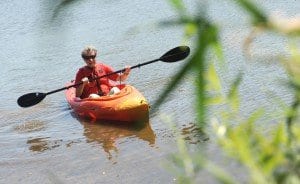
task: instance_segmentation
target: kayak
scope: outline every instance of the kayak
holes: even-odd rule
[[[65,95],[68,103],[73,110],[78,116],[83,117],[89,118],[95,120],[103,120],[123,122],[136,122],[145,121],[149,119],[149,104],[145,98],[137,89],[130,85],[122,85],[117,87],[121,88],[120,93],[109,96],[102,96],[96,99],[87,98],[83,99],[75,97],[75,87],[70,88],[65,91]],[[68,86],[74,84],[74,81],[66,84]]]

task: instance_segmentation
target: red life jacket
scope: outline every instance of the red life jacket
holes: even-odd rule
[[[113,80],[116,81],[119,75],[117,74],[116,74],[106,77],[95,80],[92,81],[85,85],[83,92],[80,98],[85,98],[89,97],[90,94],[97,94],[102,91],[103,95],[107,95],[112,87],[113,86],[110,86],[109,80]],[[79,69],[76,75],[75,82],[75,83],[79,83],[84,77],[88,77],[90,79],[97,77],[99,77],[115,71],[109,66],[101,63],[97,63],[93,69],[86,66],[83,67]]]

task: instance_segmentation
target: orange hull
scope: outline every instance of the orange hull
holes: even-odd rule
[[[103,96],[98,99],[91,99],[87,98],[85,99],[75,98],[75,88],[71,88],[65,91],[66,98],[70,106],[74,111],[77,114],[82,117],[85,117],[93,119],[102,120],[118,121],[131,122],[137,122],[144,121],[149,119],[149,106],[147,101],[141,93],[136,89],[132,86],[128,85],[124,85],[126,86],[122,88],[120,93],[115,95],[109,96]],[[69,83],[66,85],[71,85],[74,83]]]

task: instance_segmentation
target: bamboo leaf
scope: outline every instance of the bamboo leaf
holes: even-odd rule
[[[184,14],[185,14],[186,10],[185,12],[185,7],[183,2],[181,1],[183,0],[169,0],[169,1],[171,4],[179,13]]]
[[[252,20],[255,25],[266,25],[267,23],[267,17],[262,10],[259,9],[253,2],[254,1],[246,0],[239,0],[237,1],[241,6],[243,8],[252,16]]]
[[[218,105],[224,103],[226,101],[223,96],[219,95],[218,95],[211,97],[207,97],[206,103],[208,104],[206,105]]]
[[[208,69],[205,73],[205,77],[207,82],[206,83],[207,85],[206,90],[210,90],[218,92],[221,92],[222,87],[220,81],[219,77],[216,71],[214,64],[211,62],[209,65]]]
[[[240,100],[238,90],[238,88],[241,82],[242,78],[242,74],[240,73],[236,78],[232,85],[231,86],[228,96],[229,104],[232,110],[233,110],[236,114],[239,109],[240,104]]]

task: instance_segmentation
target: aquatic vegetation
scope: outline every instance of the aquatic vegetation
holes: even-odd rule
[[[262,127],[270,124],[264,109],[264,107],[255,111],[246,118],[241,113],[242,107],[239,90],[240,84],[243,79],[242,73],[237,76],[225,94],[215,64],[217,60],[225,61],[222,53],[223,47],[219,38],[219,28],[212,20],[208,19],[204,11],[199,10],[197,15],[190,15],[182,0],[169,0],[175,9],[179,16],[178,20],[164,22],[162,25],[166,26],[179,24],[184,26],[186,31],[185,38],[186,42],[191,41],[194,46],[193,54],[182,69],[178,72],[157,101],[156,105],[159,106],[162,102],[181,80],[186,75],[190,72],[195,72],[195,89],[197,96],[196,100],[197,120],[197,126],[203,130],[213,128],[211,137],[215,137],[220,148],[226,155],[227,159],[237,161],[241,167],[246,169],[246,173],[249,183],[300,183],[300,165],[299,148],[300,128],[298,124],[300,92],[299,83],[300,74],[299,69],[300,54],[298,46],[295,42],[300,37],[300,18],[280,18],[275,16],[267,15],[259,6],[248,0],[244,0],[232,1],[246,13],[245,16],[250,16],[251,20],[252,31],[244,42],[244,49],[245,53],[249,53],[249,48],[253,41],[262,33],[274,33],[282,35],[290,41],[290,54],[281,59],[282,68],[286,71],[288,78],[284,83],[286,87],[294,93],[294,99],[292,103],[288,103],[281,101],[281,118],[276,119],[272,126],[268,126],[268,132]],[[205,170],[209,172],[221,183],[235,183],[234,177],[217,165],[212,163],[201,148],[196,154],[191,154],[188,149],[188,145],[184,144],[182,137],[178,136],[178,153],[171,156],[171,161],[176,169],[172,169],[178,176],[178,183],[196,183],[198,174],[200,170]],[[209,113],[210,107],[218,105],[223,108],[219,112]],[[213,50],[213,55],[219,56],[210,61],[208,56]],[[269,99],[276,101],[270,94]],[[221,62],[224,67],[225,62]]]

